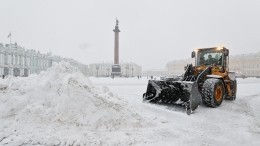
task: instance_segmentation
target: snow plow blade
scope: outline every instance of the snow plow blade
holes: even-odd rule
[[[200,93],[198,89],[198,85],[196,81],[195,82],[183,81],[172,81],[154,80],[150,80],[149,79],[146,93],[143,94],[143,100],[144,102],[148,102],[162,104],[175,104],[179,105],[184,106],[188,115],[192,113],[200,104],[202,99]]]

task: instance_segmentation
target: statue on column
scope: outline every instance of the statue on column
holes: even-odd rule
[[[116,19],[116,26],[118,26],[119,22],[117,18]]]

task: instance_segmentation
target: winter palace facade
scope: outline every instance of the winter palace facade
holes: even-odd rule
[[[29,74],[38,73],[39,73],[48,69],[47,68],[51,67],[53,62],[59,62],[63,60],[67,61],[68,62],[72,65],[78,68],[83,74],[87,74],[88,72],[88,66],[80,63],[72,59],[68,58],[63,58],[59,56],[53,56],[51,53],[43,54],[38,51],[32,50],[27,50],[16,43],[11,45],[10,44],[6,44],[0,43],[0,75],[24,76],[28,76]]]

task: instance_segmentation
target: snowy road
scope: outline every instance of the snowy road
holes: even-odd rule
[[[233,101],[224,101],[220,107],[216,108],[209,108],[202,105],[191,115],[189,116],[181,109],[174,107],[168,107],[145,103],[142,103],[142,95],[146,90],[148,80],[144,78],[138,80],[137,78],[87,78],[80,73],[77,69],[64,62],[54,65],[50,69],[37,75],[31,75],[27,78],[21,78],[8,77],[5,79],[0,79],[0,145],[66,145],[161,145],[250,145],[260,145],[260,79],[251,78],[243,79],[238,79],[238,89],[237,100]]]
[[[166,107],[142,103],[142,94],[146,91],[147,79],[138,80],[137,78],[130,79],[124,79],[94,78],[90,78],[96,86],[107,86],[112,91],[129,102],[132,106],[140,111],[142,111],[143,115],[155,117],[154,118],[159,121],[154,127],[150,134],[153,135],[157,135],[155,141],[148,144],[161,145],[235,145],[260,145],[260,88],[259,90],[260,83],[260,79],[251,78],[245,79],[238,79],[238,87],[237,100],[233,101],[229,101],[225,100],[219,108],[209,108],[202,105],[191,116],[187,116],[184,111],[180,111],[180,109]]]

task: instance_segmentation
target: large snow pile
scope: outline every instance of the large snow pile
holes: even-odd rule
[[[125,144],[130,144],[141,140],[141,138],[131,138],[128,130],[134,131],[151,124],[127,104],[127,102],[113,94],[107,87],[99,88],[94,87],[88,79],[75,68],[68,63],[62,62],[55,64],[45,72],[42,72],[38,75],[32,75],[27,78],[19,78],[9,77],[0,80],[0,144],[8,144],[15,145],[26,144],[49,145],[54,145],[85,144],[89,145],[94,144],[120,144],[123,140]]]

